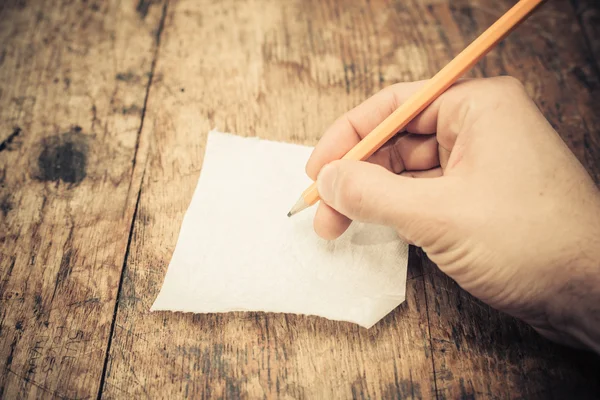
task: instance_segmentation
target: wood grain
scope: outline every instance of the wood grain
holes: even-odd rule
[[[162,283],[184,215],[201,170],[207,131],[213,128],[241,135],[315,145],[325,128],[342,113],[390,83],[429,78],[516,1],[440,0],[224,0],[217,2],[187,0],[69,1],[7,0],[0,5],[0,398],[361,398],[600,398],[599,357],[566,349],[543,340],[527,326],[492,309],[465,293],[419,251],[411,248],[406,302],[370,330],[313,317],[257,313],[202,315],[148,312]],[[512,75],[517,76],[595,180],[600,184],[600,150],[598,5],[592,0],[551,1],[475,67],[470,76]]]
[[[156,43],[155,34],[161,15],[160,6],[141,17],[134,2],[75,2],[65,0],[50,3],[17,1],[3,2],[0,13],[0,267],[0,398],[92,398],[98,393],[129,231],[141,177],[133,173],[138,135]]]

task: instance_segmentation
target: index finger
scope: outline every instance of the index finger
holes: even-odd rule
[[[318,174],[322,167],[330,162],[341,158],[407,99],[427,81],[415,81],[417,82],[401,83],[390,86],[377,93],[336,120],[326,131],[315,148],[306,165],[306,172],[311,179],[316,180]]]

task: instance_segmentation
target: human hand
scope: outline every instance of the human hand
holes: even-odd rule
[[[395,84],[385,89],[339,118],[326,132],[316,147],[306,166],[307,173],[317,184],[321,200],[314,221],[315,231],[330,241],[341,235],[353,220],[393,226],[406,241],[421,247],[436,264],[466,290],[492,306],[522,319],[546,336],[565,343],[590,347],[600,352],[600,192],[584,169],[515,79],[504,77],[462,81],[445,92],[405,128],[405,132],[381,148],[366,162],[338,160],[425,82]]]

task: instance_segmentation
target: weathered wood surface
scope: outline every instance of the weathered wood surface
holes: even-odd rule
[[[184,214],[201,169],[207,130],[213,128],[245,135],[314,145],[326,126],[341,113],[383,87],[396,82],[430,77],[515,1],[497,1],[272,0],[80,2],[62,1],[53,5],[13,0],[0,9],[0,397],[214,398],[529,398],[600,397],[600,362],[598,357],[565,349],[542,340],[526,326],[483,305],[442,274],[419,251],[411,250],[407,302],[370,330],[310,317],[255,313],[201,316],[147,312],[162,283]],[[600,117],[598,109],[598,32],[593,22],[597,8],[591,0],[552,1],[474,69],[473,76],[509,74],[519,77],[596,181],[600,183]]]
[[[68,398],[93,398],[98,394],[130,227],[142,176],[134,172],[138,133],[156,46],[155,31],[159,25],[161,10],[150,10],[143,19],[132,2],[65,2],[3,2],[0,15],[0,372],[0,397],[17,398],[63,397]]]

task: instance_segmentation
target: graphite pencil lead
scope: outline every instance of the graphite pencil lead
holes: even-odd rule
[[[294,206],[292,208],[288,213],[287,216],[290,217],[294,215],[307,208],[308,208],[308,204],[305,202],[303,197],[301,196]]]

